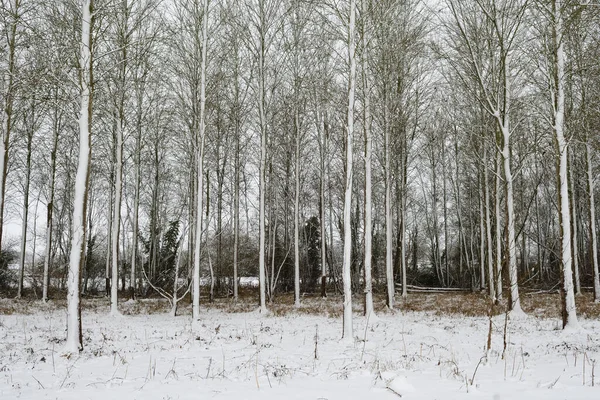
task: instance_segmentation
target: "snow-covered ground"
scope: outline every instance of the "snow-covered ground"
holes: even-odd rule
[[[600,359],[600,321],[582,320],[583,331],[565,332],[557,329],[558,320],[528,318],[509,322],[507,350],[502,360],[504,316],[493,318],[493,351],[485,358],[489,319],[480,317],[444,316],[418,312],[381,314],[377,319],[354,317],[355,339],[352,343],[340,341],[342,321],[338,318],[292,313],[282,316],[204,310],[201,322],[192,324],[189,316],[173,317],[160,314],[111,317],[103,310],[83,312],[85,350],[81,354],[65,355],[63,351],[66,317],[62,308],[41,306],[31,315],[0,315],[0,398],[37,400],[138,399],[316,399],[435,399],[600,399],[600,368],[593,367]]]

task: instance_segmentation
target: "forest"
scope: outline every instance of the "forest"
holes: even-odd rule
[[[298,308],[305,297],[343,296],[344,337],[353,337],[352,300],[364,302],[365,316],[374,312],[373,295],[383,296],[388,310],[411,296],[410,289],[463,289],[478,292],[517,315],[522,312],[520,290],[559,291],[563,327],[578,326],[575,296],[587,290],[600,302],[596,202],[600,147],[600,3],[594,0],[113,0],[57,1],[3,0],[0,8],[2,132],[0,144],[0,286],[2,297],[48,300],[68,297],[68,348],[82,350],[80,297],[108,296],[113,316],[126,299],[167,298],[174,314],[179,303],[191,304],[193,320],[201,318],[200,304],[222,298],[255,302],[262,312],[290,292]]]

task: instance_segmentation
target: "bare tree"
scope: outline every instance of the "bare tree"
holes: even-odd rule
[[[81,324],[80,287],[80,274],[84,259],[86,232],[87,200],[91,154],[91,127],[92,105],[92,50],[93,4],[92,0],[82,0],[80,60],[79,64],[80,72],[79,148],[79,156],[75,186],[75,194],[73,214],[73,231],[68,272],[68,289],[67,298],[68,306],[66,351],[74,353],[83,350]]]

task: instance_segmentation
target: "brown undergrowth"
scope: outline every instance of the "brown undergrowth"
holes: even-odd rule
[[[491,301],[485,294],[479,293],[410,293],[406,299],[397,296],[395,311],[387,309],[384,296],[380,294],[374,295],[375,311],[379,314],[386,314],[394,312],[424,312],[442,315],[488,316]],[[273,316],[298,315],[318,315],[337,318],[343,314],[343,296],[330,294],[327,298],[310,295],[302,296],[300,307],[295,307],[293,294],[283,294],[276,297],[273,302],[267,302],[268,313]],[[558,293],[536,292],[521,291],[521,302],[523,310],[530,315],[542,318],[560,318],[560,298]],[[38,300],[3,298],[0,302],[0,315],[19,314],[29,314],[66,308],[65,298],[53,300],[45,304]],[[230,313],[244,313],[258,310],[258,297],[252,290],[245,290],[237,301],[227,297],[217,298],[210,304],[207,297],[201,298],[201,308],[205,310],[217,310]],[[119,304],[120,311],[126,315],[137,315],[167,313],[171,310],[167,300],[158,298],[140,299],[133,301],[122,298]],[[592,293],[585,293],[576,297],[578,315],[585,318],[593,319],[600,318],[600,303],[594,303]],[[105,297],[83,297],[82,302],[84,310],[94,312],[109,312],[109,299]],[[191,306],[187,298],[180,302],[177,315],[191,315]],[[355,296],[353,300],[353,311],[358,314],[363,313],[363,297]],[[495,310],[496,314],[506,311],[507,302],[505,298]]]

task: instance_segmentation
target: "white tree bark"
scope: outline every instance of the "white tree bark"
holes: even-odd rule
[[[495,197],[494,201],[495,219],[495,245],[496,249],[495,254],[495,272],[496,294],[496,300],[499,301],[502,299],[503,290],[502,283],[502,230],[501,225],[502,221],[501,216],[500,190],[501,170],[501,159],[502,157],[499,150],[496,155],[495,182]]]
[[[325,218],[325,175],[327,152],[328,143],[327,136],[326,122],[325,118],[321,118],[320,100],[316,97],[315,102],[316,102],[315,119],[316,128],[318,135],[320,159],[319,182],[319,202],[320,224],[320,231],[321,241],[320,245],[321,263],[321,297],[326,298],[327,264],[326,244],[327,236]]]
[[[142,114],[142,96],[143,89],[138,87],[137,102],[138,112],[137,119],[135,152],[134,163],[135,163],[134,192],[133,218],[132,225],[132,246],[130,280],[129,290],[131,300],[135,299],[136,283],[137,258],[138,254],[138,242],[139,220],[140,187],[141,183],[141,144],[142,128],[141,124]]]
[[[350,0],[350,13],[348,29],[348,55],[349,67],[347,125],[346,148],[346,170],[343,223],[344,224],[343,275],[344,301],[343,306],[343,333],[342,337],[349,339],[353,339],[352,308],[351,269],[352,237],[351,219],[352,197],[353,175],[353,144],[354,122],[355,90],[356,65],[355,48],[355,21],[356,5],[355,0]]]
[[[570,167],[568,176],[570,187],[569,191],[571,195],[570,209],[572,233],[572,249],[573,267],[575,282],[575,295],[581,295],[581,285],[579,269],[578,238],[576,197],[575,186],[575,180],[573,168],[573,163],[574,159],[573,152],[573,148],[570,148],[570,160],[569,165]]]
[[[368,12],[366,0],[361,0],[361,12],[363,20],[362,45],[363,54],[361,59],[362,67],[362,74],[364,103],[363,108],[363,123],[365,146],[365,154],[364,163],[365,167],[364,234],[364,277],[365,281],[364,285],[365,305],[364,312],[367,317],[374,316],[374,312],[372,286],[372,146],[373,148],[372,138],[370,104],[370,91],[368,71],[368,59],[369,55],[367,33],[368,35]]]
[[[107,220],[108,218],[107,235],[106,257],[105,260],[105,295],[110,298],[111,294],[111,274],[112,256],[111,258],[112,250],[112,233],[113,229],[112,226],[113,222],[114,204],[114,158],[111,167],[110,181],[109,183],[110,187],[109,192],[109,206]]]
[[[82,0],[82,6],[80,59],[79,63],[80,71],[80,100],[79,123],[79,154],[75,185],[71,250],[68,269],[67,288],[67,337],[65,347],[67,352],[75,353],[83,349],[81,326],[80,291],[80,273],[84,257],[85,248],[87,193],[89,181],[89,168],[91,152],[91,134],[90,127],[92,106],[91,97],[91,52],[92,0]]]
[[[487,163],[487,146],[484,142],[484,153],[483,160],[484,164],[483,168],[484,172],[484,200],[485,222],[487,253],[487,262],[489,295],[495,302],[496,296],[494,274],[493,249],[490,205],[490,198],[489,181]]]
[[[565,59],[563,37],[563,31],[562,0],[554,0],[552,5],[553,19],[552,29],[554,45],[554,90],[553,97],[555,146],[557,153],[558,198],[561,241],[562,305],[563,328],[574,328],[579,326],[576,313],[576,307],[574,294],[571,245],[571,228],[568,179],[567,169],[568,165],[568,143],[565,137],[564,126],[565,100],[564,88],[565,82]]]
[[[501,153],[503,162],[506,210],[507,236],[508,265],[510,297],[509,310],[515,313],[523,313],[520,303],[519,291],[517,277],[516,247],[515,232],[514,197],[513,190],[513,179],[510,160],[510,132],[507,122],[501,126],[503,141],[503,145]]]
[[[110,314],[113,316],[119,315],[118,306],[118,273],[119,251],[119,243],[122,191],[123,150],[123,123],[122,118],[118,117],[116,128],[116,155],[114,189],[115,196],[114,198],[113,217],[111,239],[111,253],[112,257],[111,268]]]
[[[193,281],[193,294],[192,317],[194,321],[199,319],[200,289],[200,258],[201,254],[200,249],[201,245],[202,221],[203,199],[203,171],[205,132],[205,111],[206,95],[205,91],[206,81],[206,67],[208,35],[208,0],[203,0],[202,45],[202,51],[200,71],[200,96],[199,119],[198,146],[196,150],[197,170],[197,192],[196,223]]]
[[[6,180],[8,168],[9,145],[12,128],[13,106],[15,91],[15,85],[16,61],[15,57],[18,22],[20,18],[20,0],[12,0],[9,2],[10,12],[10,20],[6,29],[8,58],[7,59],[7,77],[5,89],[3,96],[3,113],[2,140],[0,140],[0,238],[0,250],[2,247],[6,184]]]
[[[266,267],[265,263],[266,239],[265,213],[266,193],[265,189],[266,181],[266,169],[267,143],[266,136],[267,132],[265,109],[265,54],[266,50],[265,39],[266,21],[264,0],[259,1],[259,34],[258,61],[258,77],[259,81],[258,96],[258,102],[261,137],[260,171],[259,194],[259,283],[260,313],[267,313],[266,300]]]
[[[234,69],[235,85],[235,107],[236,111],[235,122],[235,144],[234,177],[234,238],[233,261],[233,297],[234,301],[238,301],[238,265],[240,218],[240,171],[241,167],[240,158],[241,125],[240,118],[240,100],[239,69],[239,53],[237,41],[235,43],[235,65]]]
[[[485,222],[484,201],[485,198],[484,193],[482,174],[480,174],[480,189],[479,210],[480,211],[479,226],[480,238],[479,236],[480,253],[479,257],[480,269],[480,290],[483,291],[485,290],[485,252],[486,240],[485,227],[484,220]]]
[[[586,158],[587,180],[588,197],[589,215],[590,247],[592,259],[593,280],[594,296],[594,301],[598,303],[600,300],[600,281],[598,261],[597,239],[595,205],[595,200],[594,189],[595,191],[594,177],[592,167],[592,151],[589,137],[586,137]]]
[[[29,213],[29,198],[31,175],[31,161],[32,141],[33,141],[35,117],[34,112],[35,105],[32,105],[31,112],[32,126],[27,128],[27,152],[25,166],[26,170],[25,175],[23,203],[23,209],[21,247],[18,289],[17,298],[21,298],[22,295],[25,271],[26,251],[27,239],[28,217]]]
[[[392,217],[391,194],[392,181],[391,178],[391,148],[389,126],[387,119],[387,101],[385,101],[384,108],[384,128],[385,180],[385,220],[386,242],[386,256],[385,260],[386,272],[387,306],[390,310],[394,308],[394,297],[395,291],[393,265],[393,222]]]
[[[53,226],[53,215],[54,207],[55,187],[56,165],[56,158],[58,143],[59,127],[58,105],[56,105],[54,109],[53,132],[53,142],[50,157],[50,172],[48,185],[49,189],[47,209],[45,248],[44,268],[43,275],[42,302],[48,302],[49,273],[52,255]],[[56,101],[58,96],[54,96]]]
[[[301,143],[299,113],[296,105],[295,107],[295,117],[294,115],[296,132],[295,157],[295,183],[294,206],[294,282],[295,306],[300,308],[300,257],[299,234],[299,228],[300,222],[299,218],[300,186],[300,161],[301,154],[300,149]]]
[[[239,199],[240,201],[240,139],[239,135],[241,134],[239,127],[237,125],[239,124],[236,120],[236,140],[234,175],[235,173],[234,192],[234,238],[233,261],[233,297],[234,301],[238,301],[238,261],[239,235],[240,207]]]

